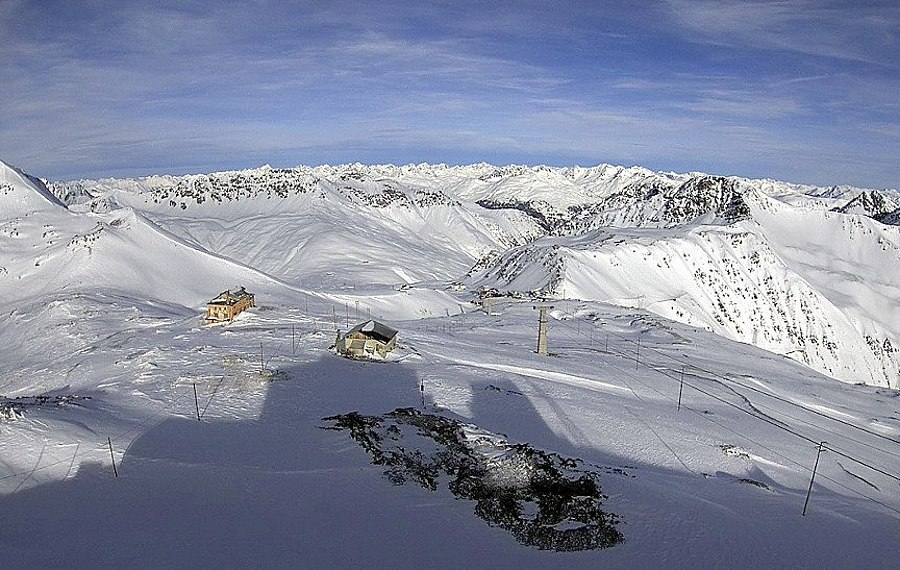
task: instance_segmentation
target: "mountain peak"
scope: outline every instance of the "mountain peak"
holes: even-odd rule
[[[36,211],[60,208],[66,209],[66,205],[53,195],[42,181],[5,162],[0,159],[0,219],[10,219],[22,216]]]

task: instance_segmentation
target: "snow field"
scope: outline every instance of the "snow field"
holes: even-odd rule
[[[489,316],[470,307],[464,314],[400,321],[402,346],[386,364],[353,363],[329,355],[328,302],[310,299],[311,315],[295,307],[257,308],[225,326],[199,327],[199,312],[187,319],[168,318],[146,326],[156,315],[150,307],[142,325],[121,336],[94,339],[89,376],[73,371],[65,388],[92,398],[79,406],[29,408],[22,419],[0,426],[5,471],[4,485],[6,521],[29,517],[28,527],[5,526],[6,548],[16,560],[61,561],[62,557],[109,566],[137,556],[153,564],[261,561],[277,565],[303,560],[332,566],[367,559],[404,566],[420,563],[462,564],[473,552],[445,548],[428,551],[412,546],[422,540],[442,544],[459,538],[500,563],[545,564],[551,554],[523,548],[486,526],[445,494],[391,487],[344,436],[320,430],[322,416],[354,410],[375,415],[403,406],[420,407],[419,383],[424,381],[426,409],[461,418],[490,432],[583,460],[587,465],[616,470],[600,477],[609,510],[623,517],[626,544],[606,551],[564,555],[567,565],[708,563],[731,557],[755,563],[808,560],[779,541],[814,541],[820,551],[812,561],[882,560],[900,499],[892,480],[825,453],[807,518],[798,517],[816,449],[811,444],[735,408],[752,410],[738,393],[775,420],[888,469],[897,465],[897,447],[804,411],[804,407],[861,426],[899,427],[894,399],[872,387],[839,385],[785,359],[644,313],[599,304],[563,302],[551,318],[549,358],[533,354],[536,314],[529,303],[500,303]],[[96,328],[110,328],[131,311],[100,297],[89,320]],[[656,371],[676,372],[686,357],[691,364],[685,380],[720,399],[685,388],[682,410],[676,411],[678,383]],[[78,532],[65,503],[99,526],[104,538]],[[105,440],[110,433],[121,477],[113,478]],[[741,388],[742,384],[770,391],[802,408]],[[262,366],[280,372],[273,382],[259,382]],[[203,422],[197,422],[192,387],[196,383]],[[51,378],[62,362],[39,373]],[[92,377],[106,380],[90,389]],[[228,543],[215,533],[224,527]]]
[[[33,566],[448,567],[661,567],[892,567],[900,548],[900,422],[896,389],[839,383],[812,367],[755,346],[804,314],[799,331],[851,347],[860,334],[895,334],[868,314],[881,311],[893,285],[892,228],[842,215],[823,225],[829,236],[850,235],[855,246],[822,246],[822,257],[852,257],[851,266],[813,262],[796,252],[816,245],[781,219],[684,228],[608,228],[583,236],[538,237],[523,214],[448,205],[362,207],[352,200],[380,200],[383,181],[333,182],[349,170],[321,168],[309,174],[332,176],[323,187],[298,198],[193,204],[183,209],[143,201],[146,185],[170,185],[173,180],[101,181],[109,208],[74,207],[68,212],[45,200],[29,203],[27,214],[0,209],[0,291],[10,306],[0,313],[0,394],[18,411],[14,420],[0,422],[0,547],[11,567]],[[407,406],[467,422],[486,456],[494,459],[502,441],[520,442],[578,460],[599,474],[606,508],[620,517],[625,543],[606,550],[563,554],[526,548],[473,515],[471,502],[454,498],[443,486],[434,491],[390,484],[361,448],[342,433],[322,429],[322,417],[354,411],[376,415]],[[441,183],[444,193],[473,198],[529,189],[537,199],[563,180],[591,178],[585,197],[622,188],[616,180],[639,180],[648,173],[630,169],[510,170],[481,167],[379,167],[363,174],[407,179],[406,195]],[[537,300],[502,297],[486,313],[471,302],[473,295],[450,286],[481,256],[515,247],[497,266],[518,290],[552,288],[549,358],[536,355]],[[334,333],[373,316],[400,330],[400,346],[386,363],[346,361],[328,352]],[[204,301],[236,284],[256,292],[258,306],[226,325],[201,325]],[[878,270],[887,288],[853,288],[826,277]],[[737,289],[760,291],[768,276],[776,284],[772,306],[744,304]],[[715,296],[728,299],[744,320],[715,321]],[[800,517],[819,443],[825,441],[806,517]],[[703,288],[691,281],[700,267],[723,282]],[[510,485],[528,472],[510,464],[497,481]],[[833,197],[772,204],[789,212]],[[475,272],[467,281],[470,288],[493,280]],[[862,359],[857,372],[874,375],[875,364]],[[752,226],[772,224],[769,237]],[[779,323],[777,308],[793,313]],[[796,224],[815,223],[800,212]],[[857,306],[850,297],[871,296]]]

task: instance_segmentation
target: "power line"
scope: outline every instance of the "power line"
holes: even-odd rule
[[[729,381],[741,387],[799,408],[811,413],[879,438],[900,446],[900,440],[893,438],[859,425],[827,414],[801,404],[738,381],[721,375],[723,381]],[[706,373],[716,379],[720,378],[719,374],[692,363],[686,363],[678,358],[651,346],[642,346],[641,348],[655,353],[664,358],[682,365],[686,364],[695,370]],[[611,333],[607,329],[607,333],[625,342],[633,344],[638,344],[629,338]],[[592,327],[596,328],[595,322],[587,321]],[[578,318],[577,316],[564,313],[574,318]]]
[[[779,452],[766,445],[732,429],[723,423],[717,421],[708,415],[700,412],[688,406],[683,406],[688,411],[753,444],[767,451],[774,456],[782,459],[806,472],[813,472],[810,468]],[[819,477],[844,490],[871,501],[892,512],[900,515],[900,509],[895,508],[863,492],[853,488],[823,473],[819,473]],[[838,451],[837,454],[848,459],[882,474],[896,480],[897,477],[875,466],[866,463],[843,452]],[[607,364],[617,369],[624,375],[637,381],[646,387],[666,398],[671,400],[671,397],[649,386],[624,369],[607,361]],[[750,413],[730,402],[725,401],[701,390],[698,390],[745,413]],[[790,433],[818,446],[820,443],[792,431]],[[630,356],[622,352],[617,352],[616,355],[626,359]],[[832,445],[824,444],[826,450],[835,451]],[[579,334],[579,330],[567,325],[568,329]],[[767,421],[763,418],[751,413],[753,417]]]
[[[711,398],[791,434],[796,437],[818,446],[820,442],[804,435],[793,429],[788,425],[774,420],[766,416],[751,412],[733,403],[707,391],[689,382],[685,382],[686,385]],[[849,460],[900,482],[900,476],[892,474],[883,469],[855,457],[845,452],[838,453]],[[562,324],[567,328],[580,336],[585,336],[581,331],[562,320],[555,321]],[[650,368],[655,371],[674,380],[680,380],[660,369]],[[635,344],[631,340],[614,333],[609,333],[621,340]],[[710,371],[697,368],[717,379],[718,375]],[[578,318],[568,313],[563,313],[567,316]],[[819,428],[828,433],[834,433],[823,428]],[[900,443],[895,440],[886,438],[895,443]],[[659,354],[660,352],[651,348],[651,350]],[[828,448],[833,451],[837,451],[830,446]],[[650,367],[645,362],[644,367]],[[798,406],[805,410],[806,407]]]

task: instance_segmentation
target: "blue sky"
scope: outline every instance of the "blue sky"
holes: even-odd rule
[[[0,0],[0,158],[36,175],[57,179],[214,171],[270,164],[283,167],[329,163],[477,162],[560,165],[637,164],[656,170],[699,171],[830,185],[900,188],[900,6],[895,0],[874,2],[688,0],[620,1],[276,2],[272,1],[160,2]]]

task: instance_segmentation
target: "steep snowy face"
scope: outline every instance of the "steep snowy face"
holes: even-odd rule
[[[495,265],[476,275],[475,285],[547,296],[599,300],[643,309],[793,358],[843,381],[900,387],[900,352],[898,348],[900,311],[894,301],[900,291],[900,231],[877,221],[895,208],[891,194],[846,189],[835,195],[814,188],[799,196],[787,185],[693,175],[677,185],[648,179],[647,186],[633,185],[602,199],[588,223],[575,224],[576,217],[563,217],[550,229],[560,236],[513,249],[499,258]],[[606,226],[601,230],[585,233],[578,230]]]
[[[136,210],[185,244],[298,285],[323,291],[418,285],[444,288],[449,281],[464,280],[472,287],[489,287],[517,293],[601,301],[644,309],[782,354],[842,380],[900,387],[900,315],[894,301],[900,294],[900,238],[896,224],[900,197],[896,192],[802,186],[770,180],[752,180],[695,173],[677,174],[606,165],[570,168],[477,165],[453,167],[442,165],[370,166],[356,164],[285,169],[270,168],[177,177],[158,176],[134,180],[81,181],[50,186],[80,211],[106,212],[122,205]]]
[[[49,191],[43,182],[5,163],[0,160],[0,221],[9,222],[17,218],[39,211],[52,211],[58,209],[65,209],[65,205]]]
[[[790,357],[840,380],[886,386],[900,386],[900,351],[895,349],[897,310],[891,307],[891,296],[900,293],[897,285],[881,282],[883,289],[877,293],[851,289],[843,295],[835,291],[839,283],[818,284],[801,273],[809,267],[796,268],[780,253],[787,246],[769,241],[756,223],[747,223],[730,226],[696,226],[688,230],[606,229],[587,236],[546,238],[508,252],[474,284],[540,296],[598,300],[645,310]]]

